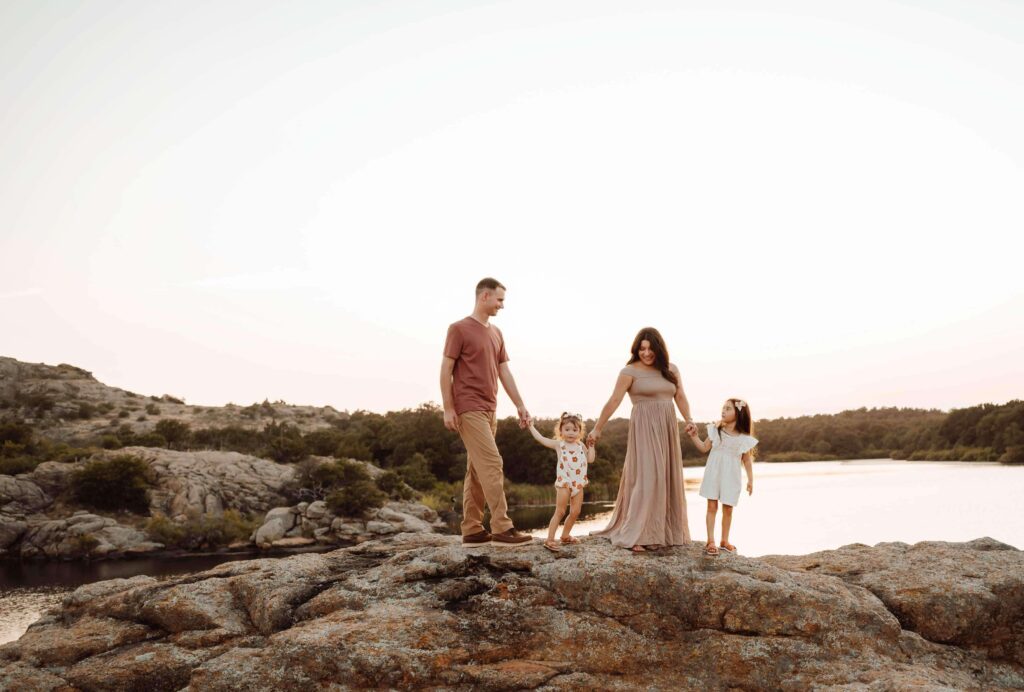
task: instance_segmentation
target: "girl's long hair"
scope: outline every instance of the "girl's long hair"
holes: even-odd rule
[[[658,330],[652,327],[644,327],[637,334],[631,348],[631,358],[626,365],[630,365],[640,360],[639,353],[642,341],[647,340],[650,344],[651,349],[655,355],[655,365],[660,371],[663,377],[677,387],[679,383],[675,374],[669,369],[669,354],[664,341]]]

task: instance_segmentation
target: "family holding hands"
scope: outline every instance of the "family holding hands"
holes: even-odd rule
[[[507,514],[502,458],[495,445],[497,389],[499,380],[517,408],[521,427],[526,428],[539,443],[555,451],[556,508],[543,546],[558,553],[557,528],[568,510],[560,541],[562,545],[580,542],[570,532],[581,510],[588,468],[606,423],[628,393],[633,406],[629,422],[627,449],[614,510],[606,528],[592,534],[609,539],[612,544],[639,553],[690,542],[683,482],[681,446],[676,408],[686,421],[685,432],[699,451],[709,455],[699,493],[708,500],[706,556],[717,556],[720,550],[735,552],[737,548],[728,541],[733,510],[743,489],[741,467],[746,470],[748,495],[753,492],[753,456],[756,443],[749,406],[742,399],[730,398],[723,404],[721,421],[707,426],[707,439],[702,439],[693,420],[677,367],[669,361],[668,351],[658,330],[644,327],[635,337],[627,365],[619,373],[613,392],[588,435],[581,415],[563,412],[550,439],[537,431],[517,389],[501,332],[488,321],[503,308],[506,287],[490,277],[478,282],[473,314],[449,326],[441,369],[441,385],[445,426],[459,433],[468,451],[463,493],[462,543],[467,546],[487,544],[510,546],[529,544],[533,538],[517,531]],[[722,506],[722,540],[717,546],[714,531],[719,502]],[[483,526],[484,505],[491,511],[490,532]]]

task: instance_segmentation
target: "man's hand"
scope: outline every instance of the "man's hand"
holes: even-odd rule
[[[459,418],[454,409],[445,409],[444,414],[444,424],[447,429],[457,432],[459,431]]]
[[[525,429],[529,427],[532,423],[532,419],[525,406],[522,406],[517,409],[520,420],[520,428]]]

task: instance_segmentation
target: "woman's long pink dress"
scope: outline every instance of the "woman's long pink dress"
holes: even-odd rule
[[[680,438],[674,403],[675,386],[659,373],[627,365],[621,372],[634,378],[628,392],[633,406],[630,418],[626,456],[614,509],[607,528],[593,534],[607,538],[616,546],[630,548],[635,545],[687,545],[690,541],[684,491]]]

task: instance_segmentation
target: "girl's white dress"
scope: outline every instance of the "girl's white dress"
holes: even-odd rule
[[[560,440],[557,454],[558,460],[557,475],[554,486],[571,489],[571,496],[575,496],[588,484],[587,469],[587,458],[585,446],[580,442],[569,444]]]
[[[707,461],[699,493],[704,498],[721,501],[724,505],[737,506],[742,489],[742,463],[741,456],[752,449],[757,445],[757,439],[747,434],[720,434],[716,424],[708,424],[707,429],[708,438],[712,441],[712,448]]]

